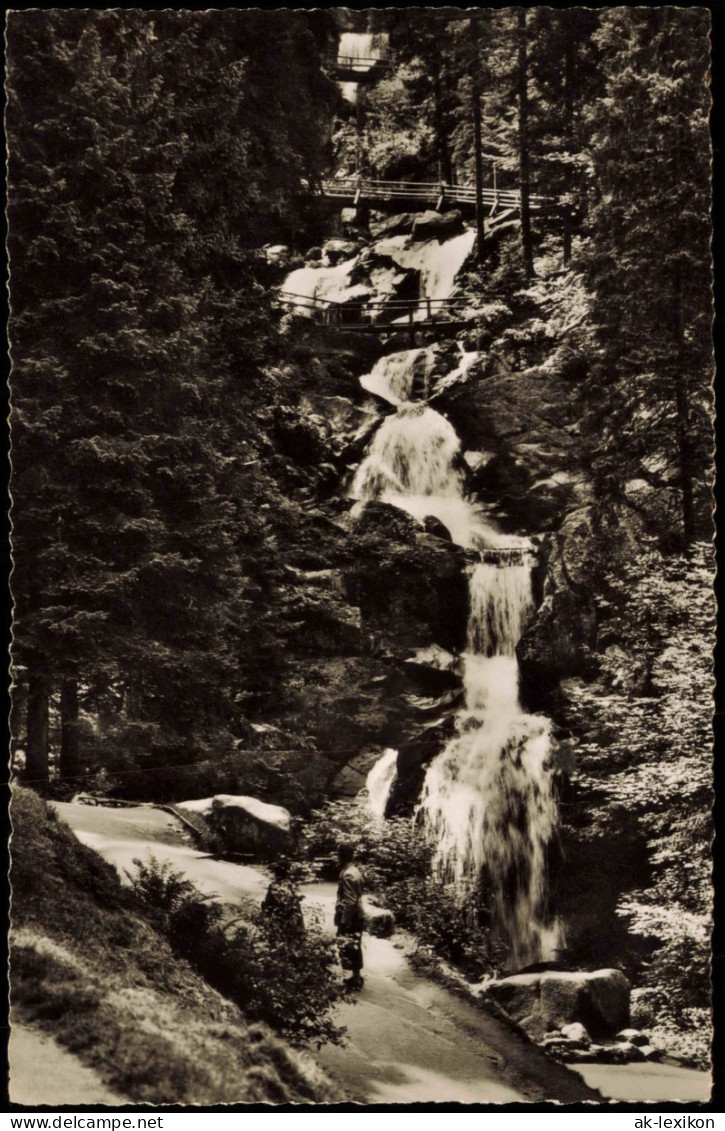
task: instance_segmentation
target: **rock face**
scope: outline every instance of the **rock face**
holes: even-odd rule
[[[589,508],[580,508],[568,515],[557,532],[546,536],[541,547],[543,563],[540,578],[533,579],[541,585],[542,599],[536,614],[523,636],[518,649],[523,694],[526,700],[538,708],[537,701],[551,693],[558,683],[572,675],[587,675],[592,669],[592,654],[596,633],[596,619],[584,567],[591,543],[591,518]]]
[[[463,231],[465,226],[462,220],[461,213],[455,210],[445,213],[441,213],[428,210],[417,215],[412,226],[412,236],[413,240],[426,239],[434,236],[445,238]]]
[[[485,996],[496,1002],[535,1039],[540,1039],[547,1033],[578,1022],[592,1035],[602,1037],[611,1036],[627,1026],[629,1017],[630,984],[622,973],[612,968],[590,972],[573,972],[547,971],[515,975],[492,983],[485,989]]]

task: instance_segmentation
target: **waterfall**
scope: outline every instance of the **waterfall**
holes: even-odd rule
[[[368,33],[346,32],[341,35],[338,48],[338,57],[351,61],[351,68],[362,73],[369,71],[372,65],[371,60],[376,60],[384,57],[388,46],[389,33]],[[344,99],[353,105],[357,103],[359,94],[359,85],[355,82],[342,82],[341,87],[341,92]],[[361,61],[356,64],[355,60]]]
[[[399,507],[420,520],[432,514],[446,525],[455,543],[481,552],[481,560],[469,566],[469,610],[464,668],[465,705],[456,718],[456,734],[427,770],[417,816],[435,845],[434,868],[441,880],[454,883],[462,897],[481,875],[490,894],[494,931],[507,951],[510,968],[554,957],[562,942],[559,924],[548,919],[547,854],[556,832],[558,819],[550,755],[550,727],[547,719],[523,713],[519,701],[516,647],[532,608],[529,540],[498,534],[463,494],[459,439],[449,421],[424,403],[402,400],[380,426],[355,477],[351,494],[362,502],[377,499]],[[396,398],[410,394],[418,350],[392,356],[372,371]]]
[[[349,275],[357,260],[351,259],[329,267],[315,267],[307,266],[295,269],[286,277],[282,290],[291,294],[311,299],[324,299],[334,302],[344,302],[359,294],[364,297],[369,293],[366,288],[350,286]],[[299,309],[298,313],[305,313],[304,309]]]
[[[368,456],[359,469],[353,485],[353,494],[358,497],[374,499],[389,491],[404,494],[430,496],[457,497],[461,496],[461,475],[454,468],[454,459],[461,447],[454,429],[444,417],[420,402],[409,402],[400,405],[396,414],[388,417],[377,431]]]
[[[387,749],[375,763],[367,775],[366,783],[368,808],[375,818],[379,820],[384,820],[386,806],[397,770],[397,749]]]
[[[351,496],[362,501],[377,500],[397,506],[420,521],[431,515],[444,524],[454,542],[469,549],[501,548],[525,550],[529,545],[524,539],[500,535],[484,519],[480,511],[464,497],[462,473],[460,467],[460,442],[452,425],[440,414],[421,402],[402,402],[396,413],[386,418],[376,433],[367,455],[358,469],[351,488]]]
[[[492,894],[495,930],[509,952],[508,964],[512,967],[554,957],[561,940],[558,925],[547,922],[547,853],[556,831],[558,816],[553,790],[548,719],[523,713],[519,704],[516,647],[531,601],[528,567],[520,565],[496,566],[476,565],[470,572],[471,601],[464,669],[465,706],[456,720],[456,735],[428,768],[418,813],[436,845],[434,866],[440,878],[453,881],[461,891],[483,873]]]
[[[421,296],[433,299],[446,299],[451,297],[457,276],[466,260],[472,252],[476,236],[475,229],[466,229],[463,233],[440,242],[436,239],[410,243],[407,247],[407,237],[394,237],[386,243],[392,248],[394,242],[393,258],[401,267],[420,270]]]
[[[360,378],[360,384],[368,392],[376,395],[395,405],[410,400],[415,380],[419,373],[423,378],[424,390],[427,396],[427,388],[434,359],[432,352],[427,346],[385,355],[378,360],[370,373]]]
[[[382,58],[386,54],[389,38],[388,33],[345,32],[340,35],[338,50],[338,57],[343,57],[350,60],[361,60],[360,65],[352,64],[354,69],[364,71],[368,70],[371,65],[370,61]]]

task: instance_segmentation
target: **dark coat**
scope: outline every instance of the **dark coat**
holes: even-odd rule
[[[335,923],[340,934],[350,934],[362,931],[364,925],[363,914],[360,904],[360,900],[364,890],[364,883],[362,875],[358,868],[353,864],[348,864],[341,873],[339,879],[335,912]]]

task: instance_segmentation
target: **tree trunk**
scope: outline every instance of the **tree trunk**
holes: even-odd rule
[[[575,39],[570,35],[566,39],[564,65],[564,135],[567,157],[571,158],[574,146],[573,107],[575,60],[576,56]],[[572,230],[570,201],[573,181],[571,164],[567,163],[565,167],[565,192],[567,199],[564,207],[563,218],[563,261],[565,265],[570,262],[572,250]]]
[[[49,779],[48,750],[48,736],[49,682],[46,675],[30,675],[28,697],[26,747],[26,781],[32,785],[47,783]]]
[[[678,454],[680,469],[683,534],[686,546],[690,546],[695,541],[696,529],[692,463],[689,430],[689,420],[687,391],[685,385],[685,375],[682,368],[678,368],[675,379],[676,397],[677,431]]]
[[[674,333],[675,341],[674,358],[675,372],[674,379],[675,389],[676,431],[681,487],[683,534],[685,545],[689,546],[695,541],[696,530],[694,494],[694,473],[690,432],[689,403],[686,374],[685,345],[685,324],[683,302],[683,284],[681,266],[677,263],[674,268],[674,289],[675,302]],[[683,248],[687,247],[683,239],[679,238],[677,246]]]
[[[60,762],[60,778],[75,778],[79,776],[80,770],[80,754],[78,724],[79,705],[78,700],[78,685],[75,679],[69,678],[62,681],[60,697],[61,727]]]
[[[527,45],[527,9],[519,7],[517,11],[518,41],[518,92],[519,114],[519,165],[520,175],[519,179],[522,251],[525,271],[528,278],[534,275],[530,206],[530,161],[528,137],[528,68]]]
[[[470,21],[473,55],[471,70],[471,85],[474,134],[475,179],[476,183],[476,210],[477,256],[480,265],[485,261],[485,229],[483,205],[482,121],[481,108],[481,86],[479,40],[477,19],[473,17]]]
[[[435,115],[435,129],[439,179],[448,184],[453,184],[453,172],[444,112],[443,107],[443,96],[440,73],[437,67],[433,70],[433,88]]]

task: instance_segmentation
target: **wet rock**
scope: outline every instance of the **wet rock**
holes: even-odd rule
[[[356,797],[365,787],[368,773],[379,759],[383,751],[382,747],[376,747],[362,751],[339,771],[333,779],[330,788],[332,795],[336,797]]]
[[[642,1047],[649,1045],[649,1037],[645,1033],[633,1028],[626,1028],[615,1035],[618,1041],[628,1042],[634,1045]]]
[[[431,534],[448,542],[452,542],[452,538],[448,529],[443,522],[434,516],[426,516],[423,521],[424,529],[427,533]]]
[[[274,245],[265,247],[263,251],[265,258],[270,265],[283,271],[288,272],[304,265],[304,260],[301,255],[285,245]]]
[[[419,650],[414,656],[406,658],[403,662],[405,672],[414,685],[416,692],[425,695],[439,695],[448,691],[461,691],[462,668],[460,659],[434,643],[427,648]]]
[[[545,1051],[555,1059],[563,1063],[587,1063],[596,1061],[597,1057],[591,1049],[578,1047],[570,1042],[565,1042],[551,1047],[545,1045]]]
[[[601,1046],[597,1056],[597,1060],[602,1063],[611,1064],[624,1064],[636,1060],[641,1060],[643,1059],[636,1046],[624,1042],[622,1043],[606,1045]]]
[[[465,451],[463,454],[463,459],[469,470],[473,475],[482,470],[494,459],[494,454],[490,452]]]
[[[315,430],[315,443],[318,448],[323,447],[329,458],[348,463],[360,457],[379,423],[379,416],[374,410],[355,404],[347,398],[339,396],[324,396],[313,393],[307,393],[301,398],[298,411],[300,420],[306,423],[307,427],[312,424]]]
[[[656,1062],[662,1060],[665,1055],[664,1051],[651,1045],[647,1044],[638,1046],[644,1060]]]
[[[397,765],[397,776],[393,784],[388,805],[388,812],[392,815],[410,814],[419,798],[427,766],[442,751],[453,736],[455,729],[455,712],[451,711],[443,717],[419,729],[400,742]]]
[[[175,807],[191,816],[202,817],[212,831],[220,836],[228,850],[249,853],[260,859],[268,859],[288,849],[290,840],[290,812],[282,806],[268,804],[252,796],[219,794],[213,797],[177,803]]]
[[[532,1037],[540,1039],[549,1030],[578,1021],[592,1034],[607,1035],[617,1032],[629,1019],[629,983],[621,972],[612,968],[591,972],[568,972],[552,971],[515,975],[489,984],[485,992],[512,1016]]]
[[[333,239],[328,241],[323,245],[322,252],[328,264],[333,266],[339,263],[353,258],[359,251],[359,244],[349,240]]]
[[[388,646],[403,658],[409,650],[425,647],[434,642],[450,650],[459,650],[463,647],[468,609],[468,590],[465,552],[451,543],[425,533],[418,522],[396,508],[376,501],[365,506],[357,521],[354,532],[358,549],[354,571],[354,583],[366,630],[370,633],[375,647]]]
[[[384,219],[384,220],[371,222],[370,229],[372,235],[377,239],[400,234],[408,234],[411,232],[416,219],[416,213],[401,213]]]
[[[461,659],[437,645],[433,644],[427,648],[419,650],[416,654],[405,661],[406,665],[434,670],[444,672],[460,673]]]
[[[591,1039],[585,1027],[579,1022],[574,1022],[561,1027],[560,1033],[570,1041],[576,1042],[585,1047],[591,1046]]]
[[[460,211],[454,210],[444,213],[428,210],[416,215],[411,231],[411,239],[415,241],[436,237],[446,239],[453,235],[458,234],[464,230],[465,226]]]

